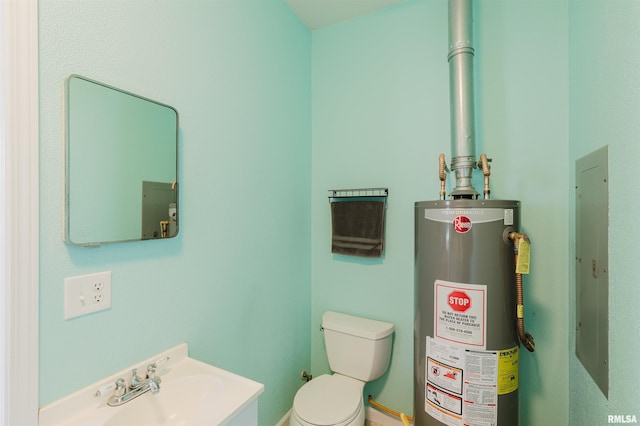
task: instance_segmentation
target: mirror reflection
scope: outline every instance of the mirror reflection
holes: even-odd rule
[[[74,244],[87,245],[115,242],[167,238],[175,237],[178,232],[177,153],[178,114],[174,108],[84,77],[72,75],[66,81],[66,129],[67,155],[66,198],[66,239]]]

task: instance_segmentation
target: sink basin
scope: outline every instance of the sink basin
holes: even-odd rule
[[[222,400],[221,395],[224,390],[224,385],[222,380],[216,376],[199,375],[179,378],[168,385],[161,384],[161,392],[155,395],[148,393],[141,396],[135,400],[123,405],[119,411],[107,419],[103,426],[140,425],[149,424],[170,426],[177,425],[187,425],[208,424],[207,422],[217,410],[213,411],[212,403]]]
[[[217,425],[257,425],[257,399],[265,387],[261,384],[210,365],[188,357],[188,349],[186,344],[182,344],[100,381],[41,409],[39,415],[39,426],[80,426],[151,426],[155,425],[178,426]],[[118,407],[107,406],[107,401],[114,391],[107,387],[121,377],[129,381],[132,369],[137,367],[139,371],[146,371],[146,366],[154,362],[158,364],[157,376],[161,377],[160,392],[156,394],[148,392]],[[99,396],[95,396],[97,390],[106,390]]]

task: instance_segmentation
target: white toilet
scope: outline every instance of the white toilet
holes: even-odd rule
[[[322,323],[326,348],[330,369],[335,373],[322,375],[308,382],[296,393],[290,417],[290,426],[361,426],[365,424],[365,413],[363,395],[365,383],[375,380],[384,374],[388,367],[391,354],[393,324],[328,311],[323,314]]]

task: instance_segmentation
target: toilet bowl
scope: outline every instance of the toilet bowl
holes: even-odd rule
[[[294,407],[291,414],[289,426],[311,426],[326,425],[336,426],[359,425],[364,424],[364,409],[363,396],[364,382],[337,374],[331,375],[327,374],[318,377],[303,386],[294,398]]]
[[[363,393],[365,384],[378,378],[387,370],[390,358],[393,324],[327,311],[323,316],[322,326],[325,336],[325,342],[330,368],[334,373],[322,375],[308,382],[299,389],[295,396],[289,422],[290,426],[362,426],[365,422],[365,414]]]

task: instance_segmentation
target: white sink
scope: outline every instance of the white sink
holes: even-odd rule
[[[257,401],[264,388],[264,385],[188,357],[188,349],[186,344],[182,344],[113,375],[40,409],[39,418],[39,426],[127,426],[141,426],[164,425],[168,426],[227,425],[249,426],[257,424]],[[114,391],[108,387],[121,377],[129,382],[132,368],[138,368],[139,373],[146,371],[146,366],[154,362],[158,364],[157,376],[161,378],[160,392],[156,394],[148,392],[118,407],[107,406],[107,401]],[[104,395],[95,396],[97,390],[103,390]]]
[[[138,425],[147,424],[170,425],[185,425],[206,424],[212,410],[210,402],[220,400],[224,387],[222,380],[216,377],[198,375],[178,379],[170,386],[163,387],[162,392],[156,395],[144,395],[139,398],[124,405],[105,422],[104,426],[117,426],[125,424]],[[185,397],[186,393],[195,397]]]

